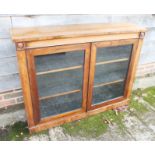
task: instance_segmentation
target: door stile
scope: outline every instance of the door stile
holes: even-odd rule
[[[35,124],[38,124],[40,120],[40,115],[39,100],[38,90],[36,78],[36,73],[34,56],[30,53],[32,52],[30,51],[27,52],[28,68],[29,71],[30,85],[32,97],[32,103],[33,107],[34,119]]]

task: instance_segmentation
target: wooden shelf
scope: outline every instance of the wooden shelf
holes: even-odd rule
[[[114,81],[105,83],[101,83],[94,86],[94,88],[95,88],[108,85],[117,83],[125,81],[123,80],[125,79],[121,79]]]
[[[39,98],[41,99],[39,100],[43,100],[56,97],[70,94],[79,92],[82,90],[78,89],[77,90],[67,91],[69,92],[58,93],[54,95],[47,96]],[[121,80],[111,81],[113,82],[102,83],[94,86],[94,88],[103,86],[117,83],[122,82],[125,80],[123,79],[119,79]]]
[[[36,73],[36,75],[41,75],[53,73],[65,71],[77,69],[79,69],[83,67],[82,65],[78,65],[80,66],[69,67],[58,69],[57,69],[46,71]],[[119,62],[127,61],[130,59],[126,58],[121,58],[123,59],[119,59],[107,61],[101,62],[97,62],[96,65],[100,65],[112,63]]]
[[[130,59],[128,58],[121,58],[123,59],[110,60],[109,61],[97,62],[96,65],[100,65],[113,63],[118,62],[128,61]]]
[[[77,93],[81,91],[80,89],[76,89],[78,90],[74,90],[66,92],[60,93],[53,95],[42,97],[38,100],[43,100],[56,97],[70,94],[75,93]]]
[[[84,66],[80,65],[78,66],[70,67],[58,69],[52,70],[41,72],[36,73],[36,75],[41,75],[53,73],[65,71],[77,69],[79,69],[83,67]]]

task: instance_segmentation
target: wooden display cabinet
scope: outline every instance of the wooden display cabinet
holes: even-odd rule
[[[139,55],[146,29],[130,24],[119,23],[121,24],[91,24],[79,25],[57,26],[46,27],[26,28],[16,28],[12,29],[12,38],[16,45],[21,81],[28,124],[30,132],[35,132],[68,122],[86,117],[109,109],[113,109],[128,104],[129,97],[131,93],[134,78]]]

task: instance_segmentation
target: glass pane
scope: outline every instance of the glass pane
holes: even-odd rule
[[[36,71],[39,72],[47,71],[52,70],[65,68],[67,67],[78,66],[83,64],[83,59],[84,53],[80,51],[76,51],[72,52],[66,52],[54,54],[41,56],[37,56],[35,62],[36,60]]]
[[[95,78],[94,82],[95,86],[96,84],[105,83],[117,80],[123,79],[127,76],[126,75],[128,69],[128,65],[129,61],[124,61],[122,62],[118,62],[106,64],[100,65],[96,65]]]
[[[105,86],[97,87],[94,88],[93,97],[93,102],[94,104],[98,104],[104,101],[105,101],[116,98],[122,96],[123,96],[124,86],[124,82],[118,82],[120,83],[110,84]]]
[[[127,58],[131,57],[130,56],[130,52],[131,54],[132,48],[134,46],[130,45],[124,45],[122,46],[115,46],[109,47],[99,48],[97,49],[97,53],[96,62],[106,61],[118,59]]]
[[[102,102],[113,99],[119,97],[123,96],[125,81],[127,74],[130,58],[130,57],[132,50],[132,46],[134,45],[122,45],[124,46],[120,46],[106,47],[97,49],[96,58],[96,64],[94,81],[93,98],[93,104],[99,104]]]
[[[44,56],[36,56],[35,58],[35,62],[37,74],[37,83],[40,102],[40,106],[41,118],[56,115],[74,110],[81,108],[82,104],[82,91],[83,71],[84,55],[84,51],[75,51],[73,52],[69,52],[57,54],[52,54]]]
[[[72,93],[67,95],[63,95],[58,97],[54,97],[51,99],[47,99],[41,100],[40,108],[41,110],[41,116],[42,118],[45,117],[59,114],[71,111],[77,109],[81,108],[82,95],[80,91],[79,93]]]
[[[38,85],[39,95],[41,97],[45,97],[50,95],[54,95],[60,93],[66,92],[74,90],[82,90],[82,82],[83,68],[78,69],[70,70],[58,72],[46,74],[37,76]]]

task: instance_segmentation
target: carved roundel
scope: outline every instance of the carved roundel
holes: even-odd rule
[[[26,45],[22,42],[18,42],[17,44],[16,42],[16,46],[17,50],[23,50],[25,46]]]
[[[144,38],[145,34],[144,32],[141,32],[139,38]]]

